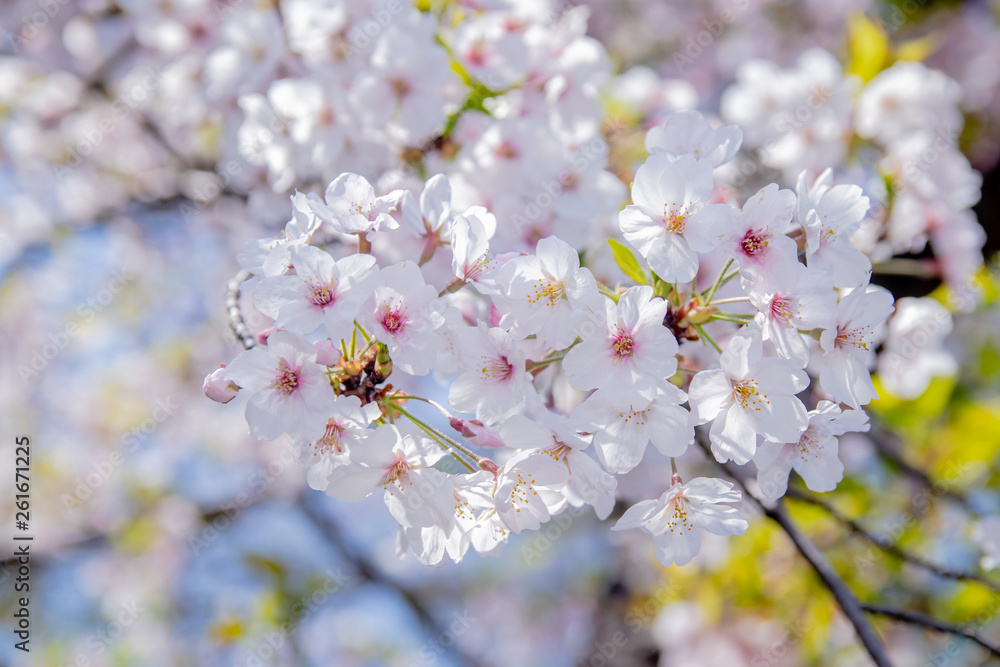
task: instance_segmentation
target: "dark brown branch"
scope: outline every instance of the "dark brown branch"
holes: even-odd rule
[[[815,544],[802,534],[790,519],[781,503],[768,503],[750,493],[736,468],[731,464],[720,464],[716,463],[742,488],[745,496],[753,499],[765,514],[769,518],[781,527],[800,553],[809,563],[824,585],[832,594],[843,612],[853,626],[860,641],[872,659],[873,663],[879,667],[893,667],[878,637],[866,619],[860,603],[850,588],[840,576]],[[700,428],[697,432],[697,441],[710,459],[715,460],[706,437],[706,431]]]
[[[900,547],[887,537],[875,535],[867,530],[854,519],[843,514],[833,506],[822,500],[789,487],[785,497],[811,504],[822,508],[836,520],[884,551],[903,561],[908,562],[940,577],[962,581],[975,582],[1000,593],[1000,583],[995,582],[978,573],[951,569],[928,561],[919,556],[912,554]]]
[[[962,637],[974,642],[991,652],[995,656],[1000,657],[1000,647],[985,640],[975,633],[926,615],[885,606],[863,603],[862,607],[867,613],[885,616],[903,622],[932,629],[940,632],[947,633]]]

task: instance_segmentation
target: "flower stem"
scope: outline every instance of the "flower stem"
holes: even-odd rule
[[[749,303],[750,301],[749,297],[743,296],[741,297],[735,297],[717,300],[718,301],[713,301],[708,304],[710,306],[715,306],[723,304],[740,303]]]
[[[710,320],[716,320],[732,322],[743,324],[745,324],[753,320],[753,316],[744,316],[736,314],[726,313],[713,313]]]
[[[356,331],[361,333],[362,336],[366,342],[370,342],[371,338],[365,330],[355,321],[354,323]],[[353,338],[352,343],[353,345]]]
[[[417,426],[438,442],[443,448],[451,453],[468,468],[472,473],[477,470],[471,466],[455,452],[450,449],[452,447],[469,457],[478,464],[482,458],[471,451],[437,430],[417,418],[397,404],[393,404],[391,408],[406,417]],[[404,397],[392,397],[395,398],[412,398],[408,396]]]
[[[725,277],[726,273],[734,262],[734,258],[730,258],[725,265],[714,283],[707,294],[705,300],[706,303],[710,303],[718,289],[733,276]]]
[[[707,341],[709,343],[721,354],[722,350],[718,344],[705,332],[701,325],[697,324],[691,324],[698,332],[703,341]]]

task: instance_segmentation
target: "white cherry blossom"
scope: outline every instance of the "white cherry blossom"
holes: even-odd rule
[[[816,492],[832,491],[843,478],[844,466],[838,456],[838,436],[848,432],[865,431],[869,429],[868,416],[861,410],[841,410],[838,404],[828,401],[820,401],[816,409],[809,412],[809,425],[796,442],[788,443],[765,441],[758,449],[754,459],[758,471],[757,480],[765,500],[775,500],[786,494],[789,472],[794,469],[802,478],[808,488]]]
[[[759,436],[784,442],[796,440],[807,427],[807,411],[796,395],[808,385],[807,375],[792,362],[776,357],[764,356],[760,331],[746,327],[730,339],[721,356],[719,369],[701,371],[692,378],[688,392],[694,423],[699,424],[711,421],[710,437],[713,454],[721,462],[732,460],[739,465],[747,463],[755,454]]]
[[[628,509],[611,530],[625,530],[639,528],[653,536],[653,546],[658,560],[665,567],[688,564],[700,550],[702,531],[706,531],[719,535],[740,535],[746,531],[748,524],[738,509],[728,505],[740,502],[742,494],[734,489],[731,482],[719,479],[699,477],[682,484],[678,479],[659,499],[641,501]]]

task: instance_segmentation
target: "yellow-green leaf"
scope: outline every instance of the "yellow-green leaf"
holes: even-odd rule
[[[649,279],[633,253],[625,246],[621,243],[613,239],[608,239],[608,243],[611,249],[613,257],[616,263],[626,276],[639,284],[649,284]]]
[[[858,76],[865,82],[869,81],[885,67],[889,64],[890,46],[888,38],[880,28],[863,14],[855,13],[848,18],[848,57],[847,72]]]
[[[907,41],[900,44],[896,49],[894,55],[895,60],[902,61],[913,61],[920,62],[924,60],[936,50],[939,45],[939,41],[933,33],[923,37]]]

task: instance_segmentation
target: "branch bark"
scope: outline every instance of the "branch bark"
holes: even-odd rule
[[[859,640],[877,667],[893,667],[880,640],[866,618],[860,603],[852,591],[815,544],[802,534],[790,519],[781,503],[768,503],[750,493],[743,480],[732,464],[723,464],[716,462],[742,488],[744,495],[754,500],[767,517],[779,525],[784,531],[800,553],[804,557],[833,596],[843,612],[853,626]],[[715,460],[709,444],[706,440],[704,429],[698,428],[696,440],[710,459]]]
[[[1000,593],[1000,584],[978,573],[951,569],[928,561],[921,557],[910,553],[897,545],[891,540],[883,536],[878,536],[870,532],[854,519],[843,514],[829,503],[790,487],[786,493],[786,497],[811,504],[822,508],[836,520],[887,553],[943,578],[977,583]]]
[[[978,644],[992,653],[995,657],[1000,657],[1000,646],[990,643],[971,631],[964,630],[957,626],[943,622],[933,617],[922,614],[880,605],[862,604],[863,610],[871,614],[882,615],[903,622],[932,629],[941,632],[951,634],[965,638]]]

